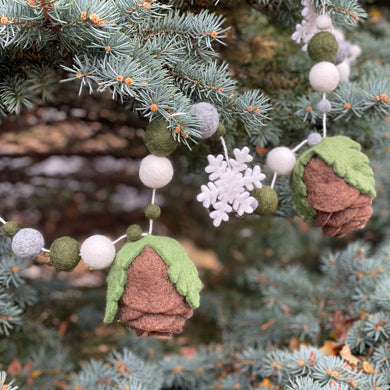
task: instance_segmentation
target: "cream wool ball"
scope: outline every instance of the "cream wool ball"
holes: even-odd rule
[[[116,252],[113,244],[110,239],[102,235],[93,235],[86,239],[81,246],[80,251],[81,258],[82,258],[86,265],[94,269],[102,269],[107,267],[111,265],[115,257]]]
[[[155,189],[163,187],[168,184],[171,180],[174,172],[173,167],[169,159],[165,157],[159,157],[151,154],[145,157],[141,162],[139,170],[139,175],[140,179],[144,185],[150,188]]]
[[[336,66],[337,70],[338,70],[339,74],[340,83],[346,82],[349,80],[350,72],[350,64],[348,60],[345,60]]]
[[[349,48],[349,53],[352,58],[355,59],[361,55],[362,51],[361,47],[355,44],[356,45],[351,45]]]
[[[323,15],[321,15],[316,18],[316,27],[321,30],[326,30],[331,29],[332,25],[332,21],[329,15],[325,14]]]
[[[276,173],[281,176],[290,174],[295,166],[296,161],[296,157],[294,152],[290,149],[286,147],[276,147],[269,152],[267,156],[266,163],[267,167],[274,173]]]
[[[333,33],[336,38],[337,41],[340,42],[345,41],[345,35],[343,31],[339,29],[333,29],[332,33]]]
[[[338,86],[340,79],[339,73],[335,65],[329,62],[324,61],[318,63],[314,65],[310,71],[309,78],[310,83],[313,88],[317,91],[322,92],[330,92],[334,90]]]

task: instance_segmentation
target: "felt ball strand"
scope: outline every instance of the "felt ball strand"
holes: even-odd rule
[[[134,241],[147,235],[147,233],[143,233],[140,227],[136,225],[137,234],[127,232],[112,242],[108,237],[96,234],[89,237],[80,245],[76,240],[70,237],[61,237],[56,239],[48,249],[44,247],[45,243],[43,236],[38,230],[27,228],[21,229],[16,223],[11,221],[7,222],[4,218],[0,217],[0,221],[3,225],[3,230],[6,235],[12,238],[12,249],[15,255],[23,259],[33,260],[39,256],[42,252],[50,254],[50,264],[60,271],[72,271],[79,262],[81,258],[90,269],[102,269],[111,265],[116,255],[115,244],[124,239]],[[139,176],[142,183],[153,190],[151,203],[145,209],[145,215],[149,222],[148,235],[152,233],[153,221],[161,215],[161,208],[155,203],[156,189],[161,188],[169,183],[173,176],[173,166],[167,156],[175,150],[178,144],[167,127],[167,122],[163,120],[155,120],[148,125],[145,135],[145,144],[151,154],[145,157],[141,162],[139,169]],[[196,108],[197,115],[206,122],[202,125],[210,135],[217,130],[218,122],[215,126],[215,112],[218,114],[215,108],[206,102]],[[212,126],[207,122],[212,119]],[[185,114],[178,113],[171,116]]]
[[[309,80],[313,89],[322,93],[322,99],[317,104],[317,108],[322,114],[322,136],[317,133],[310,134],[307,139],[307,143],[310,148],[300,155],[293,170],[291,180],[291,196],[297,213],[305,218],[305,222],[315,227],[321,227],[326,236],[341,237],[356,229],[364,228],[372,213],[372,202],[375,195],[375,182],[372,169],[368,165],[368,158],[360,150],[360,145],[347,137],[341,136],[327,137],[327,115],[331,110],[331,104],[327,98],[327,94],[337,88],[339,83],[347,81],[349,77],[351,57],[347,58],[351,45],[344,41],[343,34],[332,28],[332,21],[325,13],[317,17],[316,28],[325,31],[315,32],[307,45],[309,57],[317,63],[310,69]],[[294,150],[298,150],[302,145],[298,145]]]

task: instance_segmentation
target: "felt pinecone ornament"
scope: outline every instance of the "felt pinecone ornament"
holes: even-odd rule
[[[126,243],[117,254],[107,278],[107,304],[104,322],[109,323],[113,321],[115,317],[121,322],[126,323],[135,330],[138,336],[155,336],[164,338],[169,337],[174,333],[180,333],[186,320],[193,315],[193,310],[199,306],[199,295],[202,285],[195,266],[182,246],[174,239],[167,237],[148,235],[138,241]]]
[[[304,216],[307,223],[316,227],[321,227],[325,235],[330,236],[341,237],[356,229],[363,228],[372,214],[372,200],[376,196],[373,172],[368,163],[368,157],[360,152],[361,147],[358,143],[345,136],[325,137],[321,142],[305,152],[298,158],[292,174],[292,197],[297,213]]]

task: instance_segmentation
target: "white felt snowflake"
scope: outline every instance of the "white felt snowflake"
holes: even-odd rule
[[[316,22],[317,17],[320,15],[316,13],[316,9],[310,0],[304,0],[301,2],[304,7],[302,11],[302,15],[304,19],[301,23],[296,25],[296,31],[292,34],[291,38],[298,43],[303,42],[304,44],[301,50],[307,51],[307,44],[317,31]]]
[[[263,187],[261,181],[265,179],[265,175],[261,173],[260,167],[256,166],[252,169],[248,167],[246,163],[250,162],[254,159],[250,156],[248,147],[245,147],[241,150],[236,148],[233,152],[235,159],[231,158],[227,162],[222,155],[214,156],[209,154],[208,159],[209,165],[204,169],[209,175],[210,182],[206,185],[201,186],[201,193],[197,196],[197,200],[203,203],[204,207],[209,208],[211,205],[213,209],[210,213],[214,226],[219,227],[222,221],[228,221],[229,217],[228,213],[235,211],[240,217],[245,213],[251,214],[256,208],[259,202],[246,190],[250,190]]]

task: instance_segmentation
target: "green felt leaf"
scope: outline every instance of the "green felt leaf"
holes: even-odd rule
[[[143,238],[135,242],[126,243],[117,254],[114,262],[107,277],[107,302],[104,322],[109,323],[114,320],[118,307],[118,302],[123,294],[127,279],[127,269],[138,255],[147,247],[151,247],[164,261],[168,266],[168,276],[171,282],[175,284],[178,293],[186,297],[187,302],[191,307],[196,308],[199,306],[201,285],[197,269],[182,246],[175,240],[169,237],[148,235]]]
[[[336,175],[344,179],[350,185],[355,187],[362,193],[372,197],[376,196],[374,175],[372,170],[368,164],[369,160],[367,156],[361,152],[360,144],[344,136],[324,137],[321,142],[305,152],[298,158],[292,174],[291,183],[292,199],[298,214],[305,216],[305,221],[311,224],[316,212],[309,204],[306,199],[307,193],[307,189],[305,184],[302,179],[305,167],[313,156],[321,158],[324,162],[332,167]]]

